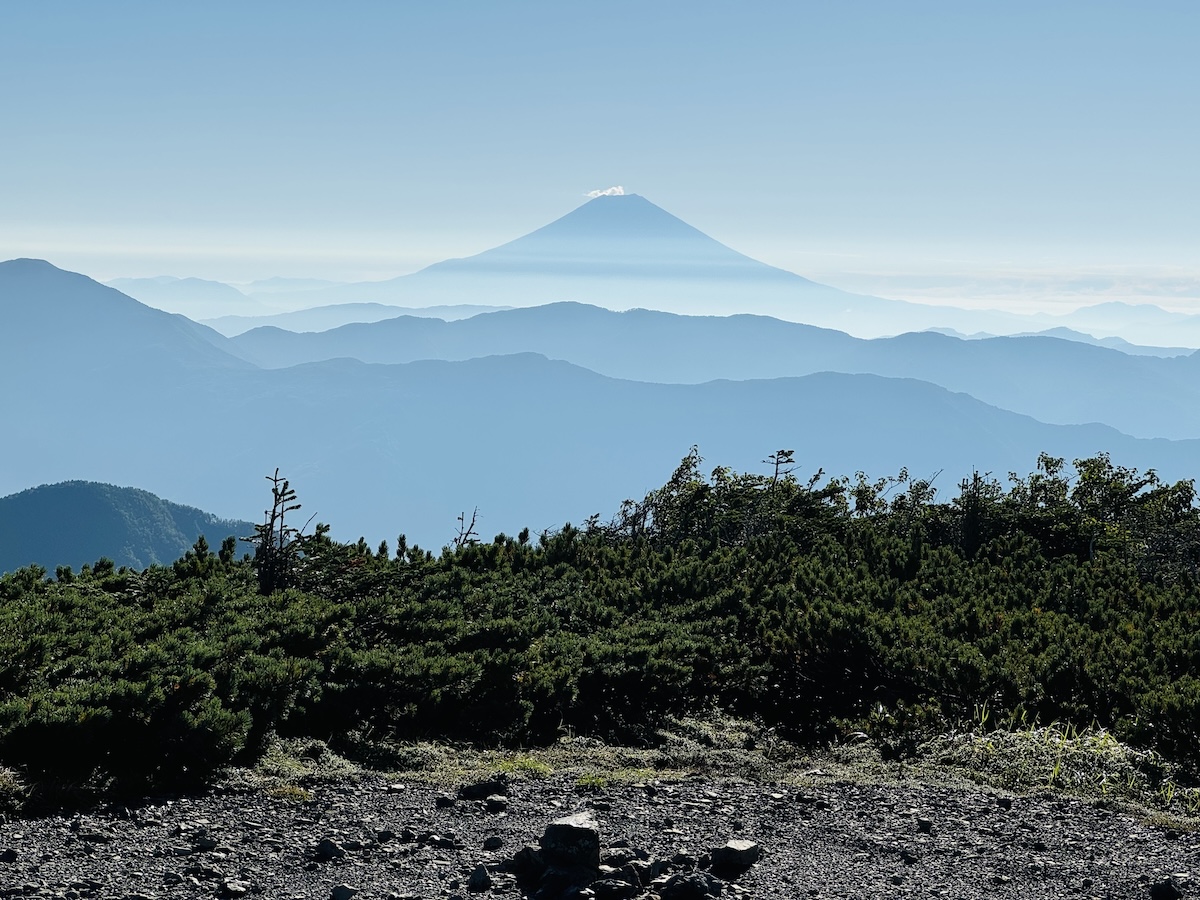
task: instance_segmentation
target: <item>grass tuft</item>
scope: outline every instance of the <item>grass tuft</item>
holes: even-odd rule
[[[496,767],[497,771],[519,778],[542,779],[548,777],[554,773],[554,768],[545,761],[528,754],[522,754],[506,759],[498,763]]]
[[[1191,817],[1200,815],[1200,788],[1180,786],[1178,770],[1154,750],[1138,750],[1116,739],[1106,728],[1092,727],[1081,729],[1069,724],[1054,723],[1012,729],[976,730],[937,737],[922,747],[922,756],[958,770],[975,780],[1017,792],[1048,790],[1085,798],[1130,803],[1149,809]]]

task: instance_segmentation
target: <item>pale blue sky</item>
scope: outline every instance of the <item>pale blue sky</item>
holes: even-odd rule
[[[7,3],[0,31],[0,258],[31,254],[102,277],[169,273],[237,281],[279,274],[351,279],[397,275],[449,255],[467,255],[528,231],[573,208],[588,190],[621,183],[741,251],[807,274],[876,275],[1110,271],[1200,279],[1200,2],[618,2],[565,4],[560,1],[502,3]]]

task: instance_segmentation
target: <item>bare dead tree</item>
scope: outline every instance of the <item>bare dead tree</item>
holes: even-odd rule
[[[479,543],[476,527],[478,508],[476,507],[473,511],[470,521],[466,522],[465,511],[457,517],[458,527],[458,532],[454,539],[455,551],[460,550],[465,546]]]
[[[294,580],[295,570],[302,548],[303,530],[286,524],[287,514],[299,510],[301,506],[288,480],[280,476],[278,466],[273,475],[264,476],[271,482],[272,506],[265,511],[265,523],[255,526],[255,535],[240,539],[255,545],[254,565],[258,576],[260,594],[266,595],[289,586]]]

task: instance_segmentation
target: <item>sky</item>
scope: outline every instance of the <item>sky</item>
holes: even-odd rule
[[[745,254],[839,286],[910,299],[1047,308],[1085,298],[1157,298],[1161,305],[1200,310],[1200,4],[1193,2],[801,2],[484,2],[92,3],[5,3],[0,56],[0,257],[37,256],[101,279],[168,274],[240,282],[275,276],[360,280],[396,276],[448,257],[469,255],[529,232],[584,202],[587,192],[622,184]]]

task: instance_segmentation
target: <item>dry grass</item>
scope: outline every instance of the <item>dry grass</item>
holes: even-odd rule
[[[1127,807],[1151,822],[1169,822],[1174,829],[1200,828],[1200,788],[1181,784],[1179,774],[1157,754],[1125,746],[1102,728],[1079,729],[1056,724],[986,731],[983,727],[942,735],[919,745],[915,755],[901,760],[884,760],[875,744],[863,734],[815,752],[803,750],[750,723],[724,716],[673,719],[655,735],[654,747],[613,747],[594,739],[565,735],[552,746],[517,750],[497,750],[429,743],[373,747],[371,770],[396,779],[450,788],[502,774],[513,781],[555,777],[573,778],[579,791],[600,792],[614,785],[702,776],[720,780],[773,782],[809,785],[829,778],[862,783],[982,785],[1019,794],[1052,792]],[[321,742],[276,740],[254,769],[227,772],[227,784],[266,791],[282,799],[305,803],[315,785],[364,776],[367,770],[336,755]],[[5,796],[4,773],[0,770],[0,804]]]

